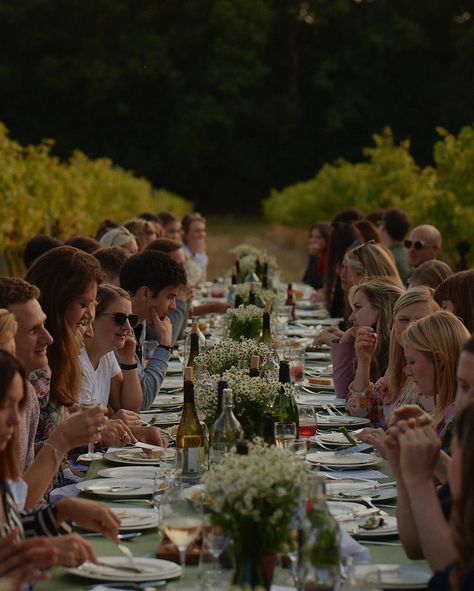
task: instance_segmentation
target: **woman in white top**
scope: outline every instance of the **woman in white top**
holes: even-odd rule
[[[138,316],[132,313],[131,299],[128,293],[119,287],[108,285],[100,285],[97,292],[96,314],[93,326],[94,337],[85,341],[85,345],[80,357],[83,375],[79,402],[91,401],[109,406],[110,415],[124,408],[139,413],[142,403],[142,393],[134,355],[136,346],[133,330],[138,321]]]

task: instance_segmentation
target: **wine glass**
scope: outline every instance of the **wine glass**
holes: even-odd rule
[[[307,439],[295,439],[294,442],[289,445],[289,449],[295,454],[295,459],[303,464],[306,460],[306,458],[308,447],[308,443]]]
[[[287,448],[292,444],[293,444],[296,438],[296,425],[293,421],[292,423],[276,422],[275,425],[275,441],[278,447]]]
[[[211,524],[208,518],[206,520],[206,524],[203,530],[203,542],[213,559],[213,569],[214,571],[218,570],[219,557],[229,544],[231,540],[231,536],[222,527]]]
[[[93,391],[91,390],[88,397],[84,397],[79,403],[79,407],[80,411],[84,411],[91,408],[98,406],[98,404],[96,403]],[[82,454],[81,459],[87,461],[100,460],[103,456],[103,454],[99,452],[94,452],[94,443],[89,441],[88,446],[88,451],[86,454]]]
[[[186,552],[188,547],[198,536],[202,528],[202,513],[201,508],[192,503],[184,496],[181,482],[177,482],[174,486],[165,493],[161,505],[161,526],[163,531],[175,545],[179,552],[183,577],[186,563]]]
[[[314,406],[308,405],[309,406],[298,405],[299,419],[299,437],[310,437],[315,435],[317,431],[317,421],[316,414]]]

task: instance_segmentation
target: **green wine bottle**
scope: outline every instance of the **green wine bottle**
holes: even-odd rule
[[[285,423],[295,423],[297,435],[299,431],[299,419],[298,408],[293,394],[285,388],[285,384],[290,384],[290,372],[289,361],[284,360],[280,361],[279,372],[279,380],[281,385],[278,393],[275,398],[273,405],[273,412],[277,417],[277,421]]]

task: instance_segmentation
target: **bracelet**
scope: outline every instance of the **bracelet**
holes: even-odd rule
[[[44,441],[44,446],[48,446],[53,452],[58,468],[61,464],[64,454],[58,449],[50,443],[48,441]]]
[[[169,346],[161,344],[157,345],[157,348],[161,348],[166,350],[171,353],[173,350],[173,346]]]
[[[129,364],[125,364],[119,363],[120,368],[123,370],[132,370],[137,369],[138,365],[138,363]]]

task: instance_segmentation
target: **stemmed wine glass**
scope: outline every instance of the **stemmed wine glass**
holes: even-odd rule
[[[79,409],[82,411],[99,406],[96,402],[92,389],[89,393],[89,397],[80,401],[79,405]],[[88,450],[87,454],[82,454],[81,459],[88,461],[98,460],[102,458],[103,454],[99,452],[94,452],[94,443],[89,441],[88,446]]]
[[[175,545],[179,552],[183,577],[186,563],[186,552],[188,547],[198,536],[201,531],[203,522],[202,511],[192,503],[184,496],[181,482],[176,482],[164,495],[161,505],[161,526],[163,531]]]
[[[231,536],[222,527],[211,524],[208,518],[206,520],[206,524],[203,530],[203,541],[206,548],[207,548],[213,559],[213,569],[214,571],[218,570],[218,564],[219,558],[222,553],[227,547],[231,541]]]

